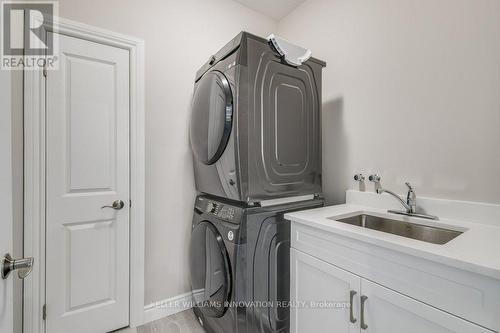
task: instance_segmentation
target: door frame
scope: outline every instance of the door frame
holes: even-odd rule
[[[58,18],[41,23],[46,32],[53,32],[128,50],[130,55],[130,93],[129,97],[130,127],[130,199],[132,204],[130,210],[130,275],[129,326],[134,327],[143,324],[144,304],[145,221],[145,118],[144,95],[144,41],[139,39],[62,18]],[[45,78],[42,70],[24,71],[24,255],[36,258],[32,274],[24,283],[24,302],[23,319],[24,333],[45,333],[45,322],[43,318],[43,307],[45,303],[45,196],[45,104]],[[50,313],[50,308],[46,311]]]

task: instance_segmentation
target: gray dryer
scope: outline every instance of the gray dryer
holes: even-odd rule
[[[267,40],[242,31],[198,70],[195,81],[190,128],[190,140],[193,153],[196,188],[199,192],[243,202],[258,202],[267,199],[321,193],[321,130],[320,123],[321,101],[321,77],[325,62],[311,58],[298,67],[287,64],[277,51]]]

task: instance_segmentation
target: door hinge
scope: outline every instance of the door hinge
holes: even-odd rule
[[[46,66],[44,66],[42,72],[43,76],[46,77],[47,77],[47,70]]]
[[[47,314],[47,306],[45,303],[42,308],[42,319],[45,320],[46,320]]]
[[[129,207],[132,207],[132,200],[129,200]]]

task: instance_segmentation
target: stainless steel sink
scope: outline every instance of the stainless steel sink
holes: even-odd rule
[[[361,227],[375,230],[400,236],[435,244],[445,244],[463,233],[460,231],[451,230],[438,227],[434,227],[405,222],[366,214],[357,215],[340,219],[330,218],[330,219],[349,224]]]

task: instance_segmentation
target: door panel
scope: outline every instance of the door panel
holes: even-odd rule
[[[112,301],[114,298],[114,288],[109,288],[115,284],[116,278],[115,274],[116,250],[116,235],[117,229],[115,220],[101,221],[66,226],[67,242],[67,247],[65,251],[68,257],[68,277],[67,293],[70,297],[66,311],[72,311],[77,310],[90,304],[97,305]],[[80,287],[86,284],[93,287],[88,290]],[[88,260],[88,258],[100,258],[100,260]],[[88,244],[94,245],[90,248]]]
[[[103,62],[99,59],[90,59],[73,55],[66,54],[66,73],[65,82],[70,96],[67,109],[69,125],[67,134],[68,138],[69,159],[67,164],[69,180],[68,185],[68,192],[111,191],[115,188],[116,142],[116,116],[115,83],[115,63]],[[87,84],[92,82],[100,84]]]
[[[129,322],[129,209],[127,204],[120,210],[100,208],[119,200],[129,203],[129,51],[67,36],[59,35],[61,53],[60,70],[48,72],[46,85],[47,101],[47,151],[46,159],[47,217],[46,264],[47,286],[46,292],[48,313],[47,322],[47,331],[52,333],[65,332],[83,333],[104,332],[127,326]]]
[[[408,333],[486,333],[490,331],[481,327],[408,297],[366,280],[362,279],[361,285],[362,294],[367,297],[365,310],[367,329],[360,332],[375,333],[399,333],[403,332]]]
[[[350,304],[350,292],[353,291],[359,296],[360,286],[360,278],[350,273],[292,248],[291,253],[291,299],[292,303],[291,312],[291,333],[315,332],[334,332],[338,333],[359,332],[359,322],[357,297],[354,297],[353,315],[356,320],[355,324],[350,321],[350,309],[328,306],[320,308],[319,304],[338,303]]]

